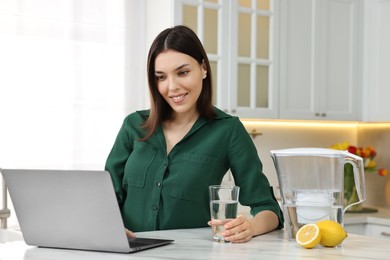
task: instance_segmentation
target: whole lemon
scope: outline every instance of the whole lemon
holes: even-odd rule
[[[348,235],[342,226],[338,223],[334,221],[330,220],[323,220],[316,223],[320,230],[321,236],[320,244],[327,247],[331,247],[338,246]]]

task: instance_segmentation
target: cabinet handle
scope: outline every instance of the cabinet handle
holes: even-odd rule
[[[320,117],[326,117],[326,113],[321,113],[317,112],[316,114],[315,112],[315,116]]]
[[[381,235],[384,236],[390,237],[390,233],[388,232],[381,232]]]
[[[256,128],[255,130],[254,128],[251,132],[248,132],[250,136],[254,139],[256,136],[261,135],[263,134],[261,132],[257,132]]]

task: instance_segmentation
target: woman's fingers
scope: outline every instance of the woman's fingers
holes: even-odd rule
[[[225,225],[225,230],[224,235],[227,240],[236,243],[240,243],[249,241],[253,236],[254,235],[252,226],[248,219],[244,216],[239,215],[237,218],[230,222]]]
[[[127,237],[134,238],[137,236],[131,231],[127,229],[125,229],[125,230]]]

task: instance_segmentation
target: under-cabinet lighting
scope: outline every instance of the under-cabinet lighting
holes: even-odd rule
[[[311,121],[289,121],[269,120],[271,121],[265,120],[259,120],[245,119],[241,119],[242,123],[246,126],[252,127],[265,126],[274,126],[295,127],[338,127],[336,128],[345,127],[355,128],[357,127],[359,123],[355,122],[341,122]]]
[[[364,122],[350,121],[352,122],[344,121],[325,121],[291,120],[271,120],[241,119],[242,122],[250,135],[254,138],[257,136],[262,135],[261,126],[274,127],[284,127],[291,128],[289,127],[304,128],[310,127],[321,128],[345,128],[354,129],[361,128],[388,129],[390,130],[390,122],[379,122],[381,123],[373,122]]]
[[[242,123],[246,126],[250,127],[263,126],[275,126],[298,127],[338,127],[336,128],[345,127],[355,128],[358,127],[372,127],[377,128],[375,127],[390,128],[390,122],[382,122],[378,123],[374,122],[373,123],[369,122],[359,122],[355,121],[351,122],[343,121],[316,121],[294,120],[283,121],[281,120],[267,120],[245,119],[241,119]]]

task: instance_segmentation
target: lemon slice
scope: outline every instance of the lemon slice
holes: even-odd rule
[[[334,247],[339,245],[348,235],[342,226],[342,225],[334,221],[330,220],[323,220],[316,223],[320,230],[321,235],[321,239],[320,244],[327,247]]]
[[[306,224],[300,228],[296,234],[296,239],[297,243],[305,248],[309,249],[314,247],[319,244],[319,243],[321,239],[321,235],[319,227],[315,224]]]

